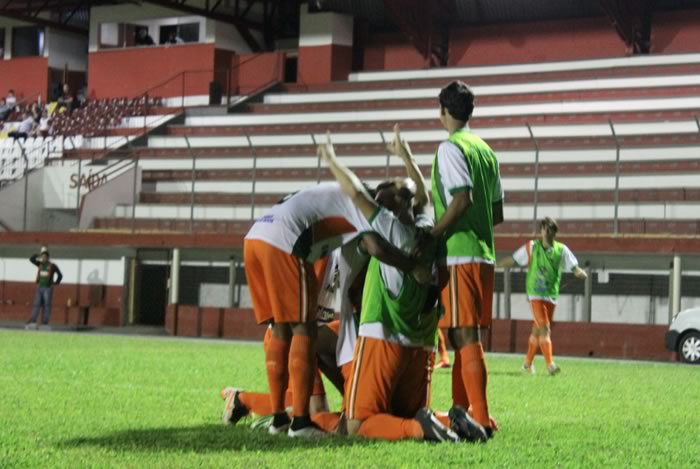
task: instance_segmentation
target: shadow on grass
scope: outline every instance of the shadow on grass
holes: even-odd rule
[[[367,440],[330,435],[326,438],[316,440],[310,439],[291,439],[281,435],[275,436],[267,434],[263,431],[254,431],[244,427],[227,427],[212,424],[189,427],[174,427],[126,430],[100,436],[82,437],[63,441],[59,446],[75,448],[90,446],[122,451],[140,451],[151,452],[174,451],[218,452],[241,451],[284,451],[291,448],[317,448],[322,447],[331,449],[339,447],[372,444]]]

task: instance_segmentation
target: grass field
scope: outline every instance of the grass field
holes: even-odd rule
[[[248,426],[222,427],[219,422],[221,409],[220,388],[231,384],[254,390],[266,390],[262,350],[259,344],[51,333],[0,331],[0,467],[230,467],[257,466],[398,467],[471,466],[498,467],[700,467],[700,368],[670,364],[629,363],[560,359],[563,372],[558,377],[520,375],[520,356],[489,356],[491,410],[502,429],[487,445],[370,442],[364,440],[335,437],[318,442],[295,441],[251,431]],[[449,404],[449,370],[436,372],[433,408],[446,409]],[[328,387],[332,405],[337,407],[340,398]]]

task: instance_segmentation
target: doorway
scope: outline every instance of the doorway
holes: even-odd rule
[[[138,290],[136,324],[162,326],[165,324],[165,317],[168,295],[168,287],[169,265],[139,264],[138,271],[139,286]]]

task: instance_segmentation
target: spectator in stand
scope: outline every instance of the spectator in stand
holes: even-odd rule
[[[23,118],[18,127],[14,130],[8,133],[8,136],[13,138],[16,142],[20,138],[26,141],[26,140],[33,131],[35,125],[35,121],[33,117],[29,112],[25,112]]]
[[[73,111],[76,106],[76,99],[69,85],[66,82],[63,86],[63,93],[61,97],[57,101],[57,108],[60,112],[63,109],[70,113]]]
[[[50,262],[50,256],[47,247],[43,246],[40,255],[35,254],[30,257],[30,262],[38,267],[36,279],[37,288],[33,305],[31,318],[27,325],[28,328],[36,327],[40,308],[43,306],[43,314],[44,324],[48,324],[50,317],[53,292],[53,287],[60,284],[63,276],[57,265]]]
[[[5,98],[0,98],[0,121],[6,121],[12,112],[13,111],[13,107],[7,104],[7,103]]]
[[[148,33],[148,27],[142,27],[137,29],[134,43],[138,46],[151,46],[155,45],[155,44],[152,38]]]
[[[40,101],[38,99],[36,102],[31,105],[30,112],[34,120],[36,125],[39,125],[43,112],[43,107]]]
[[[48,111],[44,110],[41,116],[36,133],[37,136],[45,137],[49,136],[50,132],[51,120]]]
[[[6,99],[6,103],[10,106],[14,108],[15,104],[16,106],[17,101],[14,90],[10,89],[8,92],[7,98]]]
[[[178,36],[176,31],[171,31],[169,34],[168,38],[165,43],[165,44],[169,45],[184,44],[184,40],[180,37]]]

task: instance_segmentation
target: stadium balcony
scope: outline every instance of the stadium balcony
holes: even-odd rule
[[[506,223],[497,229],[499,234],[524,234],[532,232],[533,220],[546,214],[558,218],[565,233],[698,234],[700,229],[696,214],[700,208],[700,193],[695,182],[700,172],[700,126],[696,115],[700,105],[700,53],[521,65],[352,74],[350,80],[310,88],[286,84],[281,91],[265,93],[261,103],[248,103],[229,114],[199,115],[189,112],[181,123],[168,125],[160,135],[149,135],[146,145],[134,147],[132,157],[138,156],[142,175],[138,204],[119,204],[110,215],[95,218],[92,228],[244,233],[254,219],[287,193],[332,177],[315,156],[315,147],[330,129],[340,158],[370,184],[404,173],[398,158],[387,158],[383,143],[393,138],[392,125],[398,121],[426,178],[436,147],[446,137],[437,119],[436,97],[441,84],[460,77],[472,84],[478,103],[470,126],[497,151],[506,195]]]

